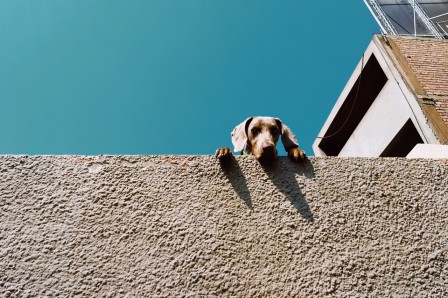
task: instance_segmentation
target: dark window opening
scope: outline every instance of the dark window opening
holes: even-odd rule
[[[365,65],[361,75],[361,83],[357,97],[356,95],[360,81],[360,76],[356,81],[350,91],[326,132],[324,137],[319,144],[319,146],[327,156],[337,156],[340,152],[376,98],[388,80],[385,74],[375,56],[372,54]]]
[[[420,135],[411,120],[409,119],[381,154],[380,157],[403,157],[407,156],[410,151],[419,143],[424,143]]]

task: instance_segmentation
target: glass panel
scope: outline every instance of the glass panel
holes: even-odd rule
[[[414,35],[414,16],[413,5],[406,0],[375,0],[378,5],[389,19],[398,34],[403,35]],[[447,37],[448,28],[446,26],[446,22],[448,22],[448,0],[422,0],[417,2],[433,24],[436,29]],[[433,35],[422,19],[421,20],[417,13],[416,18],[416,32],[418,36],[431,36]],[[367,1],[364,2],[371,6]]]

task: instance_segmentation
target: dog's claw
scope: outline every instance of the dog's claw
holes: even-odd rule
[[[297,148],[292,148],[294,149],[289,150],[288,155],[293,161],[301,161],[306,159],[306,156],[305,151],[302,150]]]
[[[232,152],[229,148],[225,147],[221,148],[218,148],[216,151],[215,155],[219,160],[225,159],[231,156],[232,156]]]

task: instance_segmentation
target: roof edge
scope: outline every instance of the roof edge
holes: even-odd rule
[[[422,85],[409,64],[406,58],[393,39],[399,38],[410,39],[417,39],[424,40],[426,38],[405,36],[394,36],[377,34],[373,38],[378,41],[377,44],[382,47],[394,64],[395,67],[399,72],[404,82],[413,94],[434,132],[436,136],[442,144],[448,144],[448,127],[437,110],[434,105],[434,100],[440,98],[437,96],[427,94]],[[448,40],[441,40],[437,39],[437,41],[448,42]]]

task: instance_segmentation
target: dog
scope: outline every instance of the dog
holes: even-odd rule
[[[243,155],[253,155],[259,161],[263,163],[271,163],[277,158],[278,153],[275,147],[280,137],[284,147],[290,158],[294,161],[303,161],[306,157],[305,152],[301,150],[294,134],[280,119],[271,117],[250,117],[235,127],[231,134],[231,137],[235,152],[242,152]],[[224,160],[232,156],[232,151],[226,147],[216,149],[215,156],[220,160]]]

